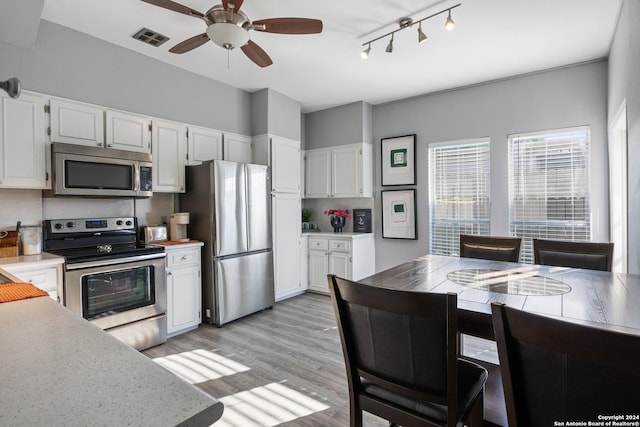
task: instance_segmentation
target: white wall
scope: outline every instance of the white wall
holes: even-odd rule
[[[640,274],[640,224],[636,219],[640,217],[640,170],[637,166],[640,155],[640,28],[638,24],[640,20],[640,3],[636,0],[624,0],[620,15],[609,58],[608,119],[612,120],[623,102],[626,101],[627,112],[628,176],[628,273]]]
[[[416,133],[417,207],[418,240],[382,239],[381,224],[376,224],[376,267],[379,271],[429,252],[428,179],[427,155],[429,143],[483,137],[491,137],[491,233],[495,235],[509,235],[508,212],[507,139],[508,134],[585,125],[591,126],[591,177],[593,220],[593,240],[608,240],[608,178],[606,117],[607,83],[607,61],[599,61],[444,92],[422,96],[373,107],[375,170],[376,209],[378,209],[381,188],[380,173],[380,138]]]

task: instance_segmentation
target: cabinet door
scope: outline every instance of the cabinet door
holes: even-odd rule
[[[197,165],[208,160],[223,159],[223,141],[222,132],[216,130],[193,126],[188,126],[188,132],[187,165]]]
[[[273,136],[270,143],[271,151],[270,159],[272,192],[300,193],[300,142],[286,139],[285,138]]]
[[[167,333],[170,334],[191,327],[196,326],[201,323],[201,291],[200,270],[198,265],[191,265],[191,266],[169,269],[167,271]]]
[[[45,155],[47,149],[45,115],[45,97],[23,91],[19,98],[11,98],[7,95],[0,95],[0,188],[28,188],[41,189],[46,188]]]
[[[362,187],[361,183],[362,175],[362,158],[359,146],[348,146],[346,147],[332,150],[332,195],[335,197],[358,197],[362,196]]]
[[[299,270],[300,264],[297,259],[301,228],[301,202],[299,194],[290,194],[285,193],[272,195],[272,225],[275,288],[275,299],[279,300],[299,292],[304,288],[299,280],[300,276]]]
[[[328,266],[329,274],[334,274],[342,278],[351,279],[351,254],[344,252],[330,252],[328,258]]]
[[[245,162],[252,163],[252,142],[251,137],[233,134],[224,134],[223,138],[224,140],[224,160],[239,162]]]
[[[30,283],[39,288],[47,292],[51,298],[57,301],[58,299],[58,267],[25,269],[18,264],[14,264],[13,266],[5,266],[4,268],[9,272],[17,277],[22,281]]]
[[[154,120],[152,124],[152,145],[153,167],[153,192],[184,192],[185,188],[184,184],[185,176],[186,150],[186,125],[177,123]]]
[[[104,110],[100,107],[87,104],[53,98],[50,103],[51,141],[91,146],[104,146]]]
[[[123,150],[150,153],[151,151],[151,133],[150,131],[151,119],[145,116],[130,113],[111,110],[106,110],[105,117],[105,127],[106,147]]]
[[[328,255],[326,251],[321,251],[309,250],[308,266],[309,272],[309,289],[322,292],[328,293],[329,291],[327,278],[327,274],[329,274],[329,270]]]
[[[306,152],[306,163],[305,161],[306,177],[305,181],[306,187],[306,198],[323,198],[330,197],[331,183],[331,150],[310,150]]]

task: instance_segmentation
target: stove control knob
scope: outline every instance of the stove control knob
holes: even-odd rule
[[[122,226],[123,225],[123,221],[119,219],[119,220],[116,221],[116,225],[118,226]]]
[[[66,225],[69,228],[75,228],[76,224],[73,222],[67,222]]]
[[[126,223],[127,226],[131,226],[133,224],[131,220],[127,220]]]
[[[59,230],[63,228],[63,224],[59,223],[55,223],[54,228],[57,230]]]

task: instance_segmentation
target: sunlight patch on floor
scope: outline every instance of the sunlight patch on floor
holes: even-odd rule
[[[250,370],[250,368],[235,361],[208,350],[200,349],[152,359],[155,362],[192,384],[196,384]]]
[[[224,412],[222,418],[215,423],[215,427],[270,427],[318,412],[330,407],[313,399],[280,383],[271,383],[264,386],[258,387],[227,396],[218,399],[224,404]]]

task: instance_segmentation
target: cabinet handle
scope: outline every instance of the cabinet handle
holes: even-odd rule
[[[107,144],[107,147],[113,147],[113,144]]]
[[[97,143],[97,146],[101,147],[104,145],[101,143]]]
[[[186,261],[187,260],[187,256],[185,255],[181,257],[181,261]]]
[[[172,275],[172,272],[168,272],[166,273],[167,275],[168,276]]]

